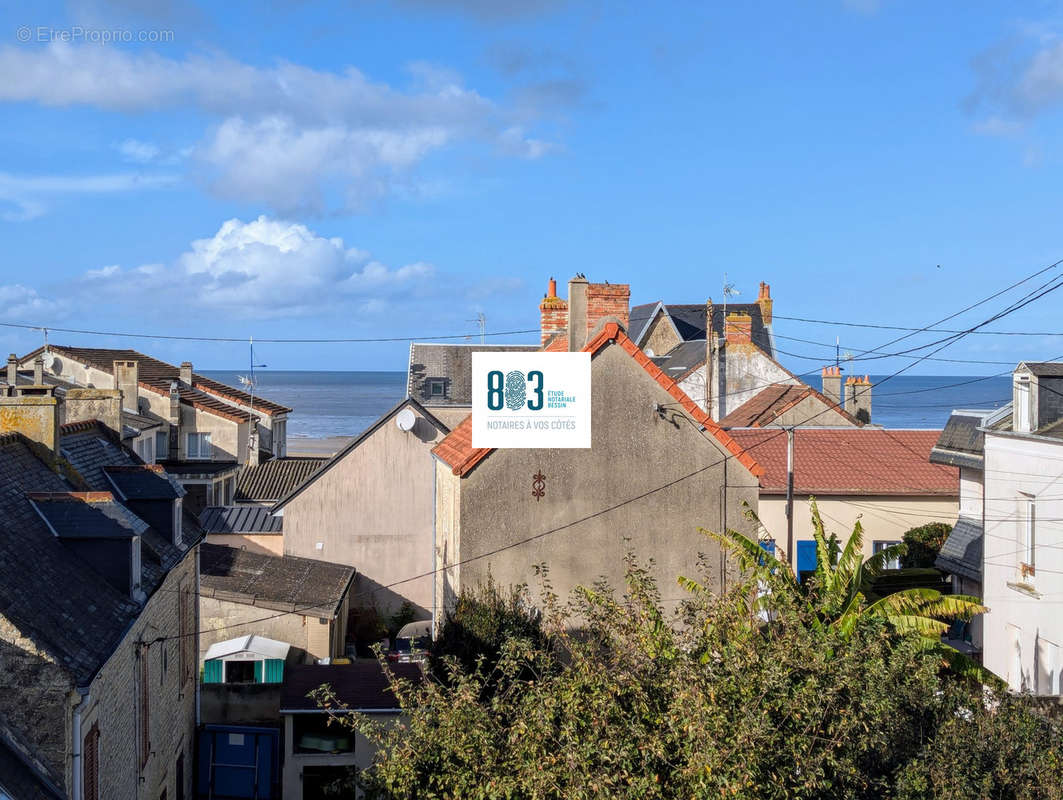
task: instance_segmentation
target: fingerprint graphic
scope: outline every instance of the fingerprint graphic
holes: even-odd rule
[[[522,409],[524,407],[526,399],[526,379],[524,374],[519,371],[512,371],[506,374],[505,385],[505,403],[508,408],[515,411]]]

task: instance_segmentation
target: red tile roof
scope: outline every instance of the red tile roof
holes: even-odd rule
[[[781,415],[808,397],[814,397],[820,400],[825,407],[833,409],[853,425],[858,427],[862,424],[854,417],[825,396],[808,385],[776,384],[767,387],[719,421],[720,426],[724,428],[760,427],[770,424]],[[819,423],[816,416],[809,419],[810,424],[826,424],[821,420],[826,414],[818,415]]]
[[[794,489],[797,496],[862,494],[867,495],[958,496],[958,469],[929,463],[929,455],[941,432],[937,430],[888,430],[876,428],[845,428],[823,429],[797,427],[794,432]],[[787,481],[787,437],[785,431],[762,429],[736,429],[728,433],[765,468],[760,480],[762,494],[785,494]]]
[[[583,349],[595,356],[607,343],[614,342],[630,355],[679,403],[689,416],[705,428],[714,437],[755,476],[761,476],[764,470],[746,450],[724,431],[681,390],[676,382],[665,374],[626,334],[617,323],[608,323]],[[492,452],[493,448],[472,448],[472,424],[470,415],[451,431],[431,452],[450,467],[455,475],[464,476]]]

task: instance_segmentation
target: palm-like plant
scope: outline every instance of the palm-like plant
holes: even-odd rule
[[[816,571],[802,582],[788,563],[779,559],[744,534],[731,530],[721,533],[700,529],[736,555],[742,569],[754,573],[763,588],[755,602],[756,610],[770,612],[775,603],[796,601],[806,606],[815,625],[834,626],[845,634],[850,634],[860,619],[871,617],[886,619],[899,633],[915,632],[923,637],[928,649],[936,651],[953,669],[986,681],[990,675],[967,656],[943,643],[941,637],[955,619],[967,620],[988,610],[976,598],[963,595],[946,595],[930,588],[911,588],[878,598],[871,590],[871,581],[883,572],[889,562],[903,555],[906,549],[904,543],[891,546],[863,559],[863,528],[858,519],[843,549],[836,535],[826,533],[815,499],[811,498],[813,534],[817,550]],[[703,588],[694,581],[681,577],[679,583],[691,592],[704,592]],[[751,510],[747,510],[748,517],[760,527],[759,519]]]

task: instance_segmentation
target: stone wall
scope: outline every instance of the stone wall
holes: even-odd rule
[[[83,421],[99,420],[112,430],[121,434],[121,393],[115,389],[68,389],[61,405],[61,424]]]
[[[159,798],[164,790],[168,797],[191,796],[193,765],[195,717],[195,682],[199,673],[193,660],[187,673],[182,674],[181,638],[173,638],[160,642],[155,639],[180,636],[179,611],[183,591],[194,590],[196,583],[196,553],[192,550],[169,574],[149,600],[133,627],[92,682],[88,702],[83,712],[82,733],[87,734],[94,724],[99,728],[100,798]],[[149,733],[151,746],[147,761],[141,766],[139,693],[142,659],[146,659],[149,696]],[[183,754],[185,787],[180,792],[175,785],[176,762]],[[191,620],[191,630],[197,630],[197,620]]]
[[[215,643],[253,634],[288,643],[296,653],[288,657],[290,663],[313,663],[317,659],[342,655],[342,649],[333,652],[331,639],[336,621],[332,620],[322,624],[317,616],[309,617],[296,613],[285,613],[272,609],[201,596],[200,601],[201,630],[199,660],[201,664],[208,648]]]
[[[665,355],[682,341],[676,332],[673,324],[662,310],[651,322],[647,336],[643,339],[642,348],[645,352],[658,356]]]

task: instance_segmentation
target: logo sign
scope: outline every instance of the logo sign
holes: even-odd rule
[[[591,448],[591,359],[589,353],[498,352],[473,352],[472,357],[472,446],[478,448]]]

